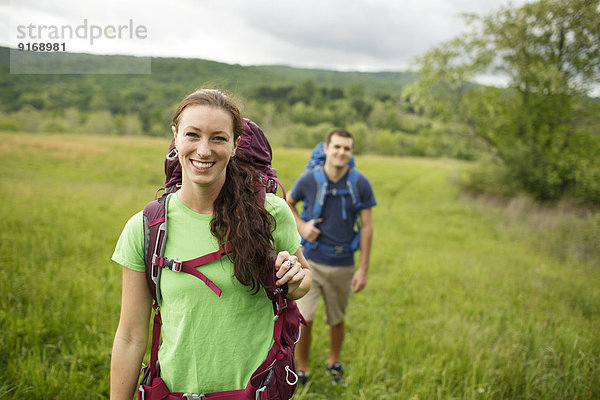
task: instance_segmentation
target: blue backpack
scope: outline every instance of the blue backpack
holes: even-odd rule
[[[326,158],[324,151],[325,142],[320,142],[313,150],[310,159],[306,165],[305,171],[312,172],[314,178],[317,184],[317,191],[312,211],[312,219],[317,220],[320,218],[323,206],[328,196],[340,196],[342,202],[341,213],[341,218],[345,221],[348,217],[346,210],[346,201],[351,200],[355,210],[359,211],[362,207],[358,194],[357,183],[360,175],[355,166],[354,157],[352,157],[348,165],[350,169],[347,180],[347,187],[344,189],[333,190],[329,189],[328,180],[323,168]],[[352,242],[348,245],[342,246],[332,246],[321,243],[318,239],[314,242],[310,242],[302,238],[303,253],[308,258],[311,251],[317,249],[324,252],[337,254],[352,253],[360,249],[360,233],[359,214],[357,211],[354,223],[354,234]],[[301,217],[305,221],[309,220],[309,216],[307,204],[308,203],[304,202]]]

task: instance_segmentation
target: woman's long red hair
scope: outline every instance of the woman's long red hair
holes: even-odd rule
[[[233,156],[226,167],[226,180],[218,196],[213,205],[213,217],[210,225],[212,234],[217,238],[220,244],[231,242],[234,251],[230,257],[234,266],[234,275],[243,285],[250,286],[254,293],[258,292],[260,286],[268,284],[267,279],[271,276],[267,261],[274,252],[272,232],[275,228],[275,221],[265,208],[257,194],[263,184],[262,178],[252,166]],[[181,114],[185,108],[191,105],[204,105],[224,110],[232,116],[234,137],[234,141],[242,134],[243,128],[240,111],[232,99],[221,91],[212,89],[201,89],[190,94],[182,100],[172,119],[173,125],[177,128]]]

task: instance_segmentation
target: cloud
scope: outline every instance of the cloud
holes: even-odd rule
[[[149,40],[137,41],[99,41],[91,48],[76,48],[74,42],[71,50],[110,54],[114,53],[170,57],[201,58],[246,65],[257,64],[284,64],[298,66],[353,70],[400,70],[406,68],[409,61],[443,40],[451,39],[466,28],[459,16],[460,12],[487,13],[499,6],[507,4],[509,0],[307,0],[300,2],[277,0],[226,0],[179,0],[129,1],[107,0],[101,2],[66,0],[11,0],[9,10],[12,20],[22,20],[23,16],[44,23],[81,23],[85,17],[92,23],[101,24],[118,23],[131,19],[149,26]],[[0,44],[9,45],[5,27],[0,32]],[[0,12],[7,8],[0,4]],[[526,0],[517,0],[518,5]]]
[[[451,30],[451,19],[444,18],[445,7],[440,8],[437,12],[428,13],[426,3],[409,1],[387,1],[371,2],[364,0],[349,0],[343,3],[306,0],[301,3],[276,2],[269,7],[254,7],[254,3],[246,6],[242,15],[246,18],[246,22],[265,35],[277,38],[289,47],[303,53],[310,52],[320,58],[325,57],[325,64],[332,65],[343,63],[351,63],[352,58],[373,63],[384,63],[391,64],[404,61],[421,52],[424,47],[434,43]],[[424,30],[422,24],[430,24],[435,26]],[[414,17],[428,15],[428,19]]]
[[[458,34],[467,28],[459,14],[466,12],[481,14],[489,12],[507,2],[502,0],[381,0],[377,1],[363,0],[328,1],[306,0],[301,3],[295,2],[259,0],[251,2],[240,2],[236,4],[249,31],[259,32],[266,39],[262,40],[277,50],[281,61],[296,65],[323,66],[340,69],[404,69],[415,56],[422,54],[433,46]],[[264,47],[257,41],[256,50],[261,52]]]

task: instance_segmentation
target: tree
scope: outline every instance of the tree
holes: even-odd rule
[[[581,108],[589,101],[587,97],[592,86],[600,77],[600,0],[540,0],[517,8],[505,7],[485,17],[465,16],[472,29],[469,33],[442,44],[417,60],[421,79],[407,91],[413,101],[420,108],[447,121],[460,122],[493,153],[497,163],[516,187],[532,194],[540,200],[556,199],[566,194],[581,193],[579,175],[574,169],[590,163],[581,163],[578,158],[594,152],[582,152],[580,146],[584,143],[600,149],[599,136],[591,131],[590,125],[584,125],[579,117]],[[503,74],[508,80],[508,87],[504,89],[476,85],[472,83],[478,75],[486,73]],[[597,162],[592,162],[594,168],[600,168]]]

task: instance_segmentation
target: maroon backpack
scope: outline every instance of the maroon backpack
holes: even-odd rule
[[[167,237],[167,210],[170,193],[175,192],[181,185],[181,167],[173,149],[173,141],[165,158],[165,195],[147,204],[143,211],[144,229],[144,249],[147,281],[154,300],[153,305],[155,312],[153,325],[152,342],[149,365],[144,368],[138,392],[138,400],[176,400],[205,398],[218,400],[267,399],[290,399],[295,391],[298,378],[295,372],[294,350],[300,334],[300,324],[305,322],[294,301],[286,299],[287,285],[276,287],[275,282],[274,254],[271,259],[265,261],[265,268],[272,270],[272,283],[264,288],[267,295],[273,303],[275,321],[273,334],[274,342],[264,361],[253,373],[245,389],[214,393],[196,394],[170,392],[160,375],[160,368],[158,364],[158,354],[161,327],[160,308],[161,301],[160,290],[160,276],[163,267],[178,272],[188,273],[202,280],[220,298],[221,290],[197,268],[209,262],[217,260],[232,251],[232,246],[228,243],[215,252],[190,260],[184,261],[164,257],[164,249]],[[278,184],[283,188],[277,179],[276,172],[271,166],[272,152],[268,140],[260,128],[252,121],[243,119],[244,131],[239,142],[236,157],[240,157],[253,165],[264,177],[264,190],[259,191],[259,195],[263,201],[267,192],[275,193]]]

